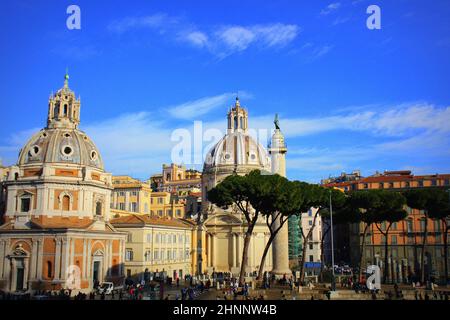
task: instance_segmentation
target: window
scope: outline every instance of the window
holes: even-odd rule
[[[158,200],[158,204],[163,204],[164,202],[162,197],[159,197]]]
[[[133,240],[132,233],[128,233],[127,238],[127,242],[133,242]]]
[[[434,178],[432,181],[431,179],[431,185],[433,186],[437,186],[437,182]]]
[[[312,244],[311,242],[309,245],[309,250],[313,250],[314,246],[313,242]]]
[[[137,196],[137,191],[132,191],[131,194],[133,196]]]
[[[126,252],[126,253],[125,257],[126,261],[133,261],[133,251],[131,249],[127,249]]]
[[[125,208],[125,203],[119,203],[119,210],[123,210],[124,212]]]
[[[438,220],[434,220],[434,230],[435,232],[439,232],[443,231],[441,229],[441,224],[440,222],[442,221]]]
[[[65,211],[69,211],[70,209],[70,197],[68,195],[64,195],[62,198],[62,210]]]
[[[308,216],[311,217],[312,215],[312,211],[310,208],[308,211]]]
[[[102,204],[101,202],[97,202],[96,205],[96,215],[100,216],[101,214],[102,216]]]
[[[312,226],[313,222],[314,221],[310,220],[308,222],[309,226]]]
[[[150,243],[152,242],[152,234],[147,234],[147,242]]]
[[[421,220],[420,221],[420,228],[421,232],[424,232],[425,230],[425,225],[426,221],[423,219]]]
[[[29,212],[30,210],[30,206],[31,198],[29,197],[23,197],[25,198],[21,198],[21,212]]]
[[[168,210],[167,211],[167,216],[172,217],[172,210],[170,209]]]
[[[395,221],[392,225],[391,229],[393,230],[397,230],[398,226],[398,223],[396,222]]]
[[[147,213],[148,213],[149,209],[148,207],[148,203],[145,203],[144,206],[144,212]]]
[[[177,217],[180,217],[181,215],[181,210],[179,209],[177,209],[176,212]]]
[[[419,180],[418,182],[418,186],[421,187],[423,187],[423,180]]]
[[[137,212],[137,202],[132,202],[131,205],[131,210],[129,211],[133,212]]]
[[[363,186],[364,189],[368,189],[368,185],[366,182]]]
[[[314,262],[314,257],[315,256],[311,255],[309,257],[309,262]]]
[[[392,235],[391,238],[391,244],[396,245],[397,245],[397,236],[396,235]]]
[[[163,210],[158,210],[158,215],[162,217],[163,215]]]
[[[173,243],[177,243],[177,238],[175,234],[173,236]]]
[[[411,220],[407,220],[407,231],[408,233],[412,233],[413,231],[413,221]]]
[[[123,196],[121,197],[125,196],[125,192],[124,191],[120,191],[119,194],[119,196]]]
[[[155,242],[158,243],[160,243],[160,238],[161,238],[160,234],[156,234],[155,238]]]

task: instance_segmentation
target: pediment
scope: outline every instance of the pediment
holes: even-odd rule
[[[217,214],[214,214],[208,217],[208,218],[205,222],[206,227],[213,225],[233,225],[238,224],[238,225],[242,224],[242,221],[237,217],[232,214],[228,213],[221,213]]]

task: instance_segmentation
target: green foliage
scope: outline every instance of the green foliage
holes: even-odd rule
[[[431,218],[438,219],[442,219],[450,215],[450,204],[449,195],[446,191],[442,189],[432,188],[428,188],[424,189],[414,189],[406,191],[403,195],[406,197],[408,206],[412,208],[425,211],[425,214]]]

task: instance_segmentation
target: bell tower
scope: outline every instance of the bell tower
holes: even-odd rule
[[[66,71],[64,78],[64,84],[62,88],[57,91],[54,95],[52,94],[49,99],[48,109],[48,113],[47,128],[59,128],[76,129],[80,121],[80,98],[77,99],[74,92],[69,88],[68,84],[69,76]]]

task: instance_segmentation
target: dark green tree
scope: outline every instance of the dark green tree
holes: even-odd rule
[[[407,200],[407,205],[411,208],[421,210],[424,215],[424,228],[422,236],[422,244],[420,260],[421,282],[425,283],[425,272],[424,263],[425,251],[428,235],[428,219],[433,219],[447,217],[449,208],[448,201],[448,196],[444,190],[435,188],[426,188],[424,189],[414,189],[406,191],[404,194]]]
[[[389,191],[382,190],[378,193],[381,198],[381,206],[378,213],[378,219],[379,221],[375,224],[377,228],[382,234],[384,237],[384,274],[383,272],[384,283],[387,283],[388,278],[390,273],[388,261],[389,256],[388,252],[389,246],[389,232],[393,223],[395,223],[404,220],[408,215],[404,207],[406,203],[406,199],[401,193]],[[380,222],[386,222],[386,227],[384,231],[380,226]]]
[[[248,250],[249,244],[253,230],[259,216],[260,212],[251,208],[249,199],[255,187],[256,189],[254,175],[248,174],[244,176],[236,175],[231,175],[227,177],[208,192],[208,200],[219,207],[226,209],[233,206],[241,212],[245,218],[247,228],[245,233],[242,260],[239,278],[239,283],[243,283],[245,269],[248,263]]]
[[[352,209],[357,211],[359,216],[356,220],[359,223],[363,223],[364,227],[363,232],[361,236],[360,254],[358,267],[359,267],[358,281],[361,281],[363,269],[364,269],[363,262],[364,253],[365,249],[367,232],[370,228],[372,224],[381,221],[380,212],[380,208],[383,206],[381,194],[382,190],[365,190],[363,191],[352,192],[350,195],[349,203]]]
[[[266,181],[261,184],[263,185],[267,183],[269,192],[260,195],[262,198],[260,211],[265,218],[266,224],[270,232],[270,236],[265,246],[259,268],[258,279],[261,279],[263,272],[266,257],[269,249],[274,239],[278,233],[283,227],[290,217],[296,215],[304,209],[307,202],[306,196],[306,191],[309,186],[307,183],[296,181],[291,182],[284,178],[277,175],[265,176]]]

